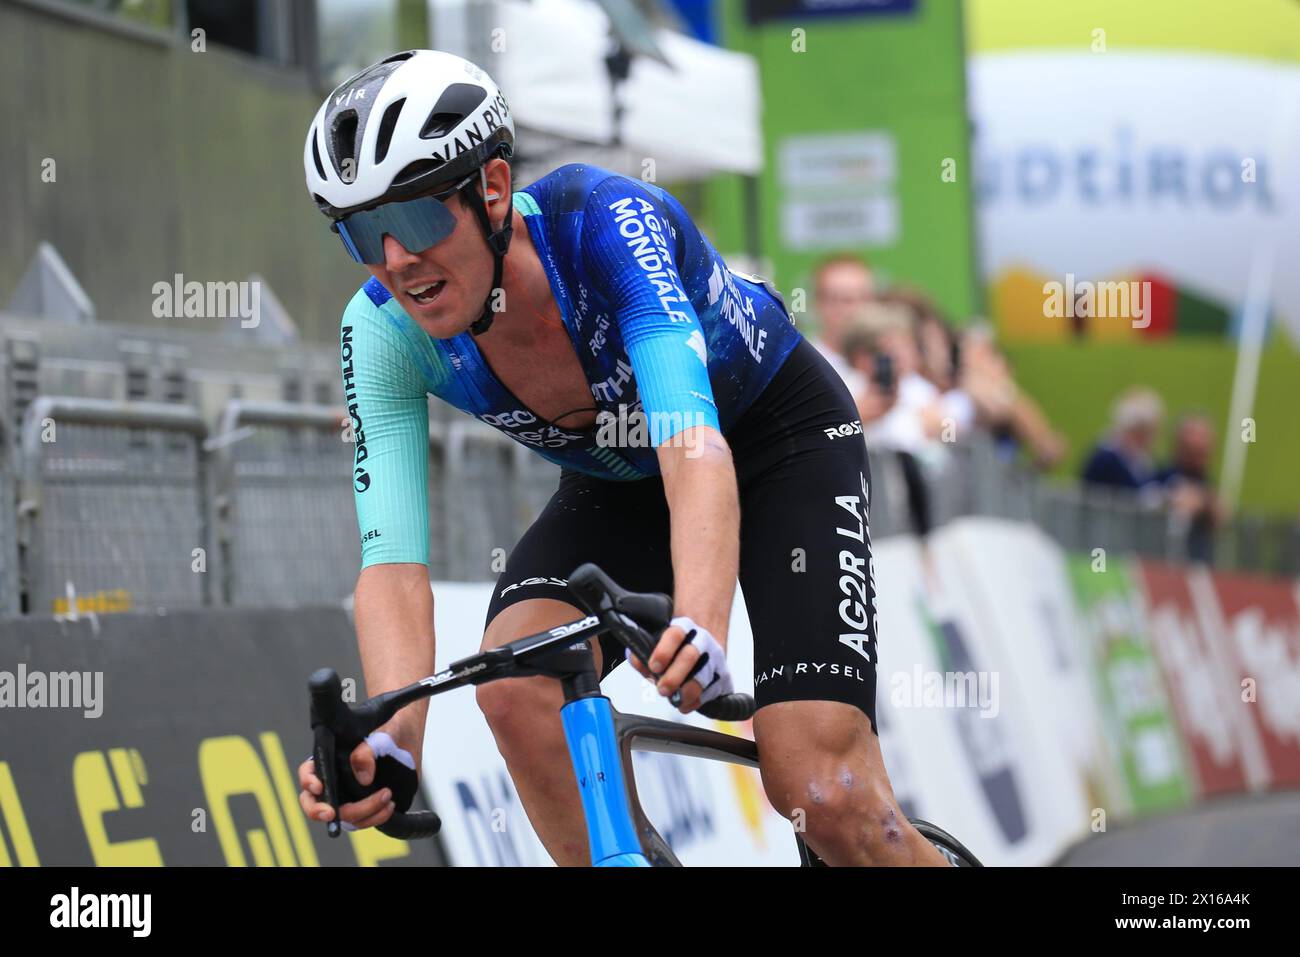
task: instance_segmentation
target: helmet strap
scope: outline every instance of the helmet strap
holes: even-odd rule
[[[494,267],[493,282],[480,317],[470,327],[471,333],[476,336],[484,334],[490,327],[495,315],[492,305],[495,292],[501,287],[504,259],[511,241],[513,229],[513,196],[507,197],[507,214],[500,230],[493,231],[487,212],[487,186],[485,168],[480,168],[484,197],[480,203],[471,183],[462,188],[462,196],[476,213],[488,245],[494,256]]]

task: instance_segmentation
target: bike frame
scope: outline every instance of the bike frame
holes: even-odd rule
[[[603,636],[609,627],[594,615],[456,661],[444,670],[404,688],[378,695],[351,709],[339,704],[338,676],[327,669],[323,685],[313,676],[313,728],[321,721],[329,741],[321,753],[333,750],[335,732],[345,729],[343,740],[350,748],[408,704],[467,686],[514,677],[545,676],[560,680],[565,701],[560,714],[572,765],[578,782],[594,866],[680,866],[680,862],[644,814],[636,793],[631,751],[654,751],[726,761],[757,768],[757,745],[747,739],[676,722],[619,713],[602,693],[588,641]],[[330,835],[336,835],[337,822],[331,822]]]
[[[692,725],[617,711],[602,693],[589,641],[605,634],[610,627],[595,615],[456,661],[446,669],[407,687],[375,696],[357,707],[342,704],[340,679],[332,669],[323,669],[311,677],[312,721],[317,738],[314,754],[317,770],[334,766],[327,757],[342,743],[343,755],[408,704],[459,688],[512,677],[547,676],[560,680],[565,700],[560,715],[572,765],[579,785],[593,866],[682,866],[676,855],[645,815],[636,792],[632,752],[638,750],[727,762],[751,768],[759,767],[757,744],[753,740]],[[435,813],[395,814],[389,824],[402,823],[399,831],[384,831],[401,838],[433,836],[440,825]],[[911,821],[924,836],[980,866],[969,851],[947,833],[925,821]],[[802,866],[826,866],[796,832],[795,837]],[[328,802],[338,810],[337,771],[321,774]],[[337,816],[327,827],[332,837],[341,834]]]
[[[717,760],[758,768],[757,746],[748,739],[675,722],[618,712],[605,695],[583,695],[576,687],[572,698],[566,681],[566,702],[560,713],[572,764],[578,780],[593,866],[680,866],[679,860],[645,815],[637,796],[632,759],[633,750],[652,751]]]

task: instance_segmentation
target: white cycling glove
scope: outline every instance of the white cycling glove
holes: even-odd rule
[[[700,661],[687,680],[696,680],[702,688],[700,704],[705,704],[720,696],[734,693],[734,687],[727,663],[725,650],[709,632],[687,616],[679,616],[671,620],[671,625],[679,627],[686,633],[686,644],[693,644],[700,654]],[[629,649],[626,656],[630,659],[633,655]]]

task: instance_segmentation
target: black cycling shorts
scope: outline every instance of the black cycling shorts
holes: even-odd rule
[[[726,434],[737,472],[741,516],[739,577],[753,633],[756,705],[793,700],[832,700],[855,705],[867,715],[875,731],[876,633],[875,593],[867,515],[870,483],[866,449],[855,404],[839,376],[811,344],[802,339],[760,396]],[[512,603],[542,597],[574,603],[565,584],[568,575],[583,562],[595,562],[620,585],[631,590],[673,593],[669,515],[661,477],[625,482],[598,479],[565,469],[556,492],[513,550],[493,592],[487,622]],[[624,659],[621,647],[608,637],[601,642],[605,674]]]

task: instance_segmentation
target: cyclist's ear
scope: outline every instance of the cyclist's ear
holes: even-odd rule
[[[486,181],[484,195],[488,202],[496,202],[510,195],[511,183],[511,170],[509,164],[504,160],[498,157],[494,157],[485,164],[483,171]]]

